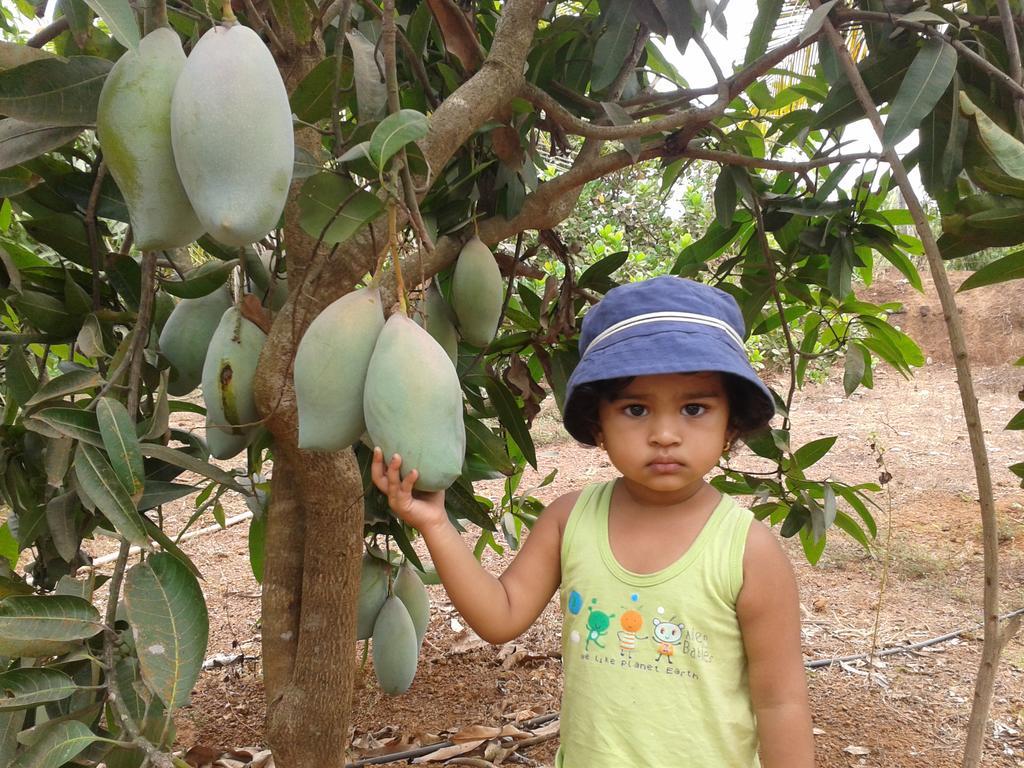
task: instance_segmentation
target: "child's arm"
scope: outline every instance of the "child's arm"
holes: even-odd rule
[[[763,768],[814,768],[814,747],[806,681],[801,648],[799,602],[794,574],[787,557],[768,528],[756,521],[751,526],[743,562],[744,581],[736,606],[747,657],[752,701],[757,721]]]
[[[498,579],[481,566],[448,519],[444,505],[444,492],[414,494],[415,470],[400,480],[401,459],[396,455],[385,467],[379,447],[374,452],[371,477],[378,489],[387,496],[392,510],[403,520],[418,529],[423,536],[439,576],[455,607],[479,636],[488,642],[499,644],[517,637],[531,625],[544,608],[559,585],[561,530],[575,500],[573,496],[564,496],[556,500],[541,514],[514,560]]]

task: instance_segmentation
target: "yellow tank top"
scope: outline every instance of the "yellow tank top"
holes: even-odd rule
[[[560,768],[751,768],[758,766],[756,728],[749,690],[746,660],[735,604],[743,579],[742,559],[752,514],[725,495],[689,549],[675,562],[656,573],[638,574],[621,567],[612,553],[608,537],[608,509],[615,481],[585,487],[569,517],[561,545],[561,591],[564,686],[561,716],[561,743],[555,764]]]

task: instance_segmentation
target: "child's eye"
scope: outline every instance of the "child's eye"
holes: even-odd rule
[[[683,407],[683,412],[688,416],[700,416],[706,411],[706,407],[700,404],[692,403],[693,404],[688,404]]]
[[[647,410],[645,406],[637,404],[633,404],[625,407],[624,411],[628,416],[639,417],[646,415]]]

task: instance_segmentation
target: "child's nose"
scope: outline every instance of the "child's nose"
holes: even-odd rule
[[[678,445],[681,441],[681,437],[675,419],[662,417],[654,420],[652,424],[649,438],[652,444],[663,446]]]

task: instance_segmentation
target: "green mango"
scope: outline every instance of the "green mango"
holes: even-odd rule
[[[135,246],[141,250],[164,250],[188,245],[202,235],[204,230],[187,197],[176,168],[171,142],[171,98],[186,60],[178,34],[167,28],[158,28],[142,38],[137,50],[129,50],[116,62],[104,82],[97,107],[97,133],[106,165],[121,191],[129,210]]]
[[[171,105],[171,137],[179,176],[199,220],[214,238],[227,246],[243,246],[259,240],[277,226],[286,201],[294,163],[294,141],[291,111],[286,90],[273,57],[257,33],[241,24],[214,26],[201,37],[189,56],[176,85]]]
[[[467,242],[460,253],[453,273],[451,291],[451,303],[458,321],[459,332],[466,341],[478,347],[486,347],[495,336],[504,300],[504,286],[498,265],[490,249],[478,238],[474,237]]]
[[[417,642],[421,644],[429,624],[430,612],[429,596],[418,573],[410,565],[406,564],[400,567],[393,588],[393,593],[402,601],[409,613],[415,627]]]
[[[453,313],[438,288],[436,282],[432,282],[426,290],[421,306],[420,316],[424,318],[422,325],[427,331],[442,347],[453,362],[457,364],[458,354],[458,335],[453,320]]]
[[[222,459],[232,457],[245,447],[256,429],[259,418],[254,396],[254,377],[266,334],[254,324],[242,316],[238,308],[234,306],[225,311],[211,339],[204,364],[201,381],[203,398],[207,410],[206,427],[207,442],[212,455]],[[246,440],[222,440],[229,435]]]
[[[387,321],[377,340],[367,371],[363,402],[366,427],[374,445],[381,447],[386,461],[395,453],[401,454],[403,475],[415,468],[420,473],[415,485],[418,490],[434,491],[445,489],[461,474],[466,442],[461,389],[457,373],[445,350],[423,329],[404,315],[395,312]]]
[[[362,560],[361,575],[357,608],[357,640],[366,640],[372,636],[375,622],[380,611],[388,596],[388,565],[385,561],[365,553]]]
[[[180,397],[188,394],[200,384],[203,368],[210,342],[224,313],[232,306],[232,296],[225,286],[201,298],[181,300],[172,310],[161,331],[159,338],[160,353],[171,363],[168,392],[172,396]]]
[[[418,661],[419,645],[414,625],[409,613],[400,599],[393,596],[386,600],[376,619],[372,639],[374,671],[381,689],[387,694],[393,695],[405,692],[411,685],[414,678]]]
[[[349,447],[358,440],[366,428],[363,410],[364,385],[370,360],[379,335],[385,324],[379,291],[376,287],[367,287],[344,295],[326,307],[312,322],[300,341],[295,357],[294,381],[299,423],[298,446],[304,449],[334,451]]]

